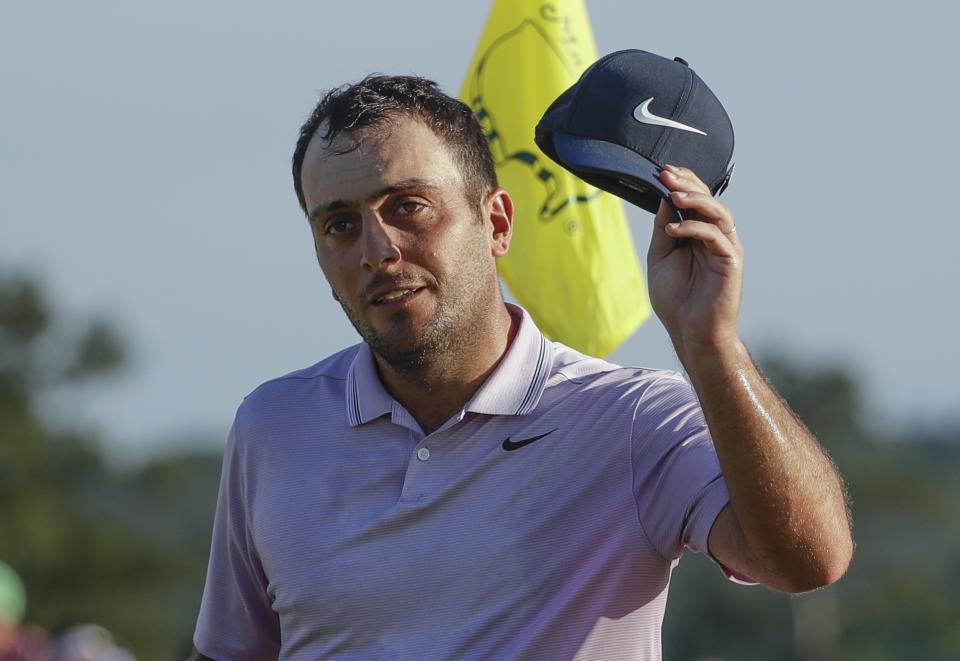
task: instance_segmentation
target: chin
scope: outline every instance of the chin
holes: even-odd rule
[[[392,338],[380,335],[364,338],[375,353],[395,369],[406,372],[418,370],[431,362],[431,357],[436,354],[436,347],[429,342],[419,341],[419,338],[412,338],[408,336],[401,338]]]
[[[425,310],[414,310],[398,311],[388,315],[380,314],[381,310],[368,310],[374,314],[361,317],[341,302],[344,311],[359,334],[375,352],[389,364],[400,370],[413,370],[428,364],[432,359],[450,349],[453,344],[455,321],[448,315],[433,313],[428,315]]]
[[[446,329],[441,320],[433,319],[430,323],[417,325],[400,321],[381,332],[360,333],[373,350],[392,366],[399,370],[407,371],[415,370],[428,364],[436,358],[451,349],[453,333]]]

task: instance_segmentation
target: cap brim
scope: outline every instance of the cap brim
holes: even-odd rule
[[[553,146],[557,156],[563,165],[589,183],[618,196],[652,213],[656,214],[661,199],[666,200],[673,208],[670,192],[659,179],[661,167],[633,151],[620,145],[600,140],[570,135],[560,132],[553,132]]]

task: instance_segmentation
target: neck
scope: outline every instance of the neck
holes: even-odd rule
[[[458,343],[444,355],[433,356],[415,371],[399,371],[376,353],[374,355],[381,379],[387,391],[411,413],[426,434],[432,433],[451,417],[462,409],[500,362],[514,338],[519,327],[519,320],[512,317],[505,305],[501,305],[497,314],[491,316],[482,328],[471,328],[470,337]]]

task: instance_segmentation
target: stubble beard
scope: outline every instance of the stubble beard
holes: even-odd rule
[[[377,331],[363,320],[341,301],[341,306],[354,327],[371,349],[396,371],[412,376],[425,372],[441,356],[449,353],[455,345],[456,325],[455,317],[442,307],[428,326],[416,332],[404,330]]]
[[[374,352],[395,370],[413,379],[427,381],[430,377],[454,371],[465,355],[472,351],[478,341],[478,326],[484,322],[483,317],[490,314],[490,298],[498,298],[499,289],[496,283],[496,267],[492,262],[488,265],[476,257],[466,261],[457,279],[466,285],[442,292],[437,284],[433,292],[437,297],[437,309],[434,317],[426,327],[416,331],[405,329],[392,329],[386,332],[377,331],[340,300],[341,306],[354,327]]]

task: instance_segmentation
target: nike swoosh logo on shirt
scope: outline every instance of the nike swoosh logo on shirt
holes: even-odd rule
[[[666,118],[655,115],[648,110],[649,104],[654,100],[652,96],[634,108],[633,115],[634,119],[639,122],[645,124],[661,126],[692,132],[706,136],[706,133],[698,129]]]
[[[556,428],[552,430],[540,435],[529,438],[516,441],[512,441],[509,437],[503,442],[502,446],[504,450],[510,451],[518,449],[545,437],[546,436],[558,430]]]

